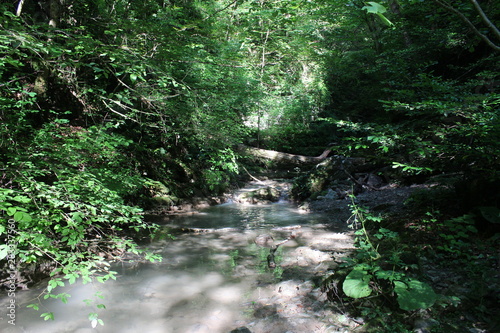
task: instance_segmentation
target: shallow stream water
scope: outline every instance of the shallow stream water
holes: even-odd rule
[[[296,332],[349,332],[352,327],[346,316],[329,309],[325,297],[313,282],[313,277],[330,273],[337,255],[342,256],[353,247],[350,235],[328,231],[328,217],[316,214],[305,214],[286,202],[264,205],[249,205],[230,203],[208,208],[198,214],[174,217],[156,217],[154,221],[162,226],[166,236],[174,227],[203,228],[206,232],[177,234],[174,241],[167,236],[150,244],[150,249],[163,255],[163,262],[154,264],[118,265],[112,268],[118,272],[118,279],[101,284],[96,282],[87,284],[78,283],[58,290],[71,295],[66,305],[59,300],[45,300],[39,312],[25,308],[40,294],[41,290],[17,291],[16,326],[9,325],[5,315],[8,299],[1,299],[0,332],[34,332],[38,333],[79,332],[210,333],[224,333],[243,327],[254,333],[269,332],[275,333]],[[295,237],[279,247],[275,254],[276,268],[270,269],[267,259],[271,249],[256,244],[255,239],[260,235],[270,235],[276,243],[289,238],[293,231]],[[96,312],[103,321],[105,326],[92,327],[87,315]],[[55,320],[44,321],[39,315],[44,312],[54,312]]]

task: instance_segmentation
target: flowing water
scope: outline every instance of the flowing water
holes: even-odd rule
[[[8,299],[3,299],[0,324],[0,332],[80,332],[205,333],[222,333],[244,327],[255,333],[264,332],[350,332],[350,323],[346,322],[346,317],[329,310],[325,297],[313,282],[313,277],[328,274],[334,265],[334,260],[352,248],[351,238],[345,234],[328,231],[328,217],[315,214],[306,214],[285,202],[263,205],[247,205],[230,203],[208,208],[197,214],[172,218],[158,217],[154,221],[162,226],[165,236],[180,226],[188,229],[203,228],[204,232],[177,233],[175,241],[168,237],[161,238],[149,245],[150,249],[164,256],[163,262],[154,264],[119,265],[112,268],[119,274],[118,280],[101,284],[96,282],[87,284],[77,283],[59,290],[71,295],[66,305],[59,300],[45,300],[38,312],[25,307],[39,296],[40,290],[18,291],[16,295],[16,326],[9,325],[5,316]],[[275,253],[276,269],[269,268],[270,247],[255,244],[255,239],[269,234],[275,244],[288,239]],[[96,312],[105,324],[92,329],[87,315]],[[45,312],[54,312],[55,320],[44,321],[39,315]]]

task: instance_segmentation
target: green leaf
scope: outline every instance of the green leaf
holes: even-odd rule
[[[74,284],[75,283],[77,278],[78,278],[78,274],[76,273],[71,273],[73,274],[68,274],[64,276],[69,282],[70,284]]]
[[[6,213],[10,216],[13,216],[16,212],[17,211],[17,207],[8,207],[6,211],[8,212]]]
[[[375,276],[379,279],[385,279],[390,281],[394,278],[395,272],[393,271],[384,270],[380,270],[375,273]]]
[[[30,198],[25,196],[18,195],[13,198],[11,198],[15,201],[22,203],[27,203],[31,202],[31,199]]]
[[[377,15],[382,21],[382,22],[388,26],[390,26],[394,25],[393,23],[382,14],[381,13],[377,13]]]
[[[40,317],[44,318],[45,321],[50,320],[54,320],[54,314],[51,312],[47,312],[49,313],[42,313]]]
[[[343,290],[346,295],[353,298],[359,298],[366,297],[370,295],[372,291],[369,285],[370,280],[371,276],[364,270],[358,268],[354,268],[347,276],[343,284]]]
[[[18,222],[31,222],[32,220],[31,216],[28,214],[24,212],[19,211],[14,214],[14,219]]]
[[[395,288],[394,289],[398,296],[397,300],[400,308],[407,311],[411,311],[421,309],[426,309],[430,307],[434,304],[438,297],[438,296],[434,291],[431,286],[423,282],[416,280],[410,280],[406,281],[394,281]]]
[[[364,6],[362,9],[367,11],[369,13],[376,14],[380,13],[384,13],[387,11],[385,7],[382,5],[378,3],[374,2],[367,2],[367,6]]]
[[[39,308],[38,304],[30,304],[26,307],[34,309],[36,311],[40,310],[39,309]]]
[[[385,7],[382,5],[376,2],[367,2],[367,6],[363,6],[362,10],[366,10],[368,14],[369,13],[376,15],[381,19],[383,23],[389,26],[390,26],[394,24],[389,20],[383,14],[387,11]]]
[[[69,303],[68,302],[68,297],[70,297],[72,296],[66,293],[61,293],[56,296],[56,298],[61,299],[61,301],[65,304]]]

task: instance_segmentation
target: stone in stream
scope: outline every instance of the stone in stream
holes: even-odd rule
[[[268,234],[259,234],[255,239],[255,243],[260,246],[262,247],[266,247],[271,248],[274,244],[274,240],[272,236]]]
[[[251,333],[251,331],[246,327],[240,327],[238,328],[233,330],[229,333]]]

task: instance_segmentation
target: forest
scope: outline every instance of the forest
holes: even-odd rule
[[[67,295],[55,293],[56,288],[79,280],[104,282],[118,278],[106,263],[131,253],[153,263],[162,259],[140,246],[152,238],[158,227],[144,220],[145,212],[166,210],[202,199],[214,204],[253,175],[274,170],[287,171],[293,184],[290,196],[298,204],[314,200],[327,192],[333,171],[321,171],[317,166],[280,163],[249,156],[242,147],[264,149],[301,156],[317,156],[326,150],[345,159],[363,159],[363,167],[393,185],[436,184],[434,191],[412,198],[405,216],[379,221],[375,213],[354,205],[353,211],[363,223],[347,279],[356,284],[345,295],[367,320],[366,332],[411,332],[406,323],[417,311],[427,310],[450,325],[433,327],[433,332],[492,332],[499,329],[500,296],[500,2],[496,0],[382,0],[375,2],[356,0],[12,0],[0,2],[0,280],[6,292],[14,278],[17,289],[24,289],[48,277],[46,296],[64,301]],[[403,250],[451,264],[469,282],[467,295],[452,294],[437,296],[428,284],[402,276],[414,268],[398,256]],[[363,306],[363,299],[372,292],[384,296],[377,309]],[[460,319],[476,326],[475,330],[458,330]],[[418,299],[409,305],[402,300],[408,295]],[[459,318],[472,307],[474,317]],[[41,313],[41,320],[54,319],[51,313]],[[354,179],[352,185],[365,185]]]

